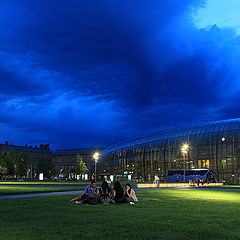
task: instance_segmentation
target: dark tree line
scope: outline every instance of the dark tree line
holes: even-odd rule
[[[3,153],[2,151],[0,154],[0,176],[4,177],[7,176],[15,176],[16,178],[25,176],[27,173],[28,168],[29,170],[30,164],[30,160],[29,155],[25,153],[21,153],[19,154],[13,151]]]
[[[0,152],[0,177],[3,178],[10,176],[16,178],[28,178],[35,177],[40,173],[44,173],[44,176],[48,178],[55,174],[55,170],[54,172],[54,167],[43,158],[41,158],[37,161],[36,168],[35,170],[34,168],[34,175],[31,171],[33,171],[33,165],[32,167],[30,156],[26,153],[18,153],[12,150],[8,152]],[[30,177],[30,172],[31,172],[31,176]]]
[[[45,179],[46,178],[50,178],[56,174],[56,172],[55,168],[52,163],[50,163],[43,158],[40,158],[37,162],[36,167],[36,171],[35,171],[37,175],[37,176],[41,173],[43,173]]]

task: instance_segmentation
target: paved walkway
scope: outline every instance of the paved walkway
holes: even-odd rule
[[[0,199],[10,199],[21,198],[38,197],[52,196],[67,195],[81,195],[79,194],[83,191],[81,190],[78,190],[74,191],[69,191],[57,192],[39,193],[20,194],[12,195],[4,195],[0,196]],[[157,188],[135,188],[135,190],[154,190]],[[177,188],[160,188],[163,189],[179,189]]]
[[[21,194],[13,195],[4,195],[0,196],[0,199],[8,199],[21,198],[38,197],[52,196],[67,195],[78,195],[83,191],[79,190],[77,191],[72,191],[56,192],[40,193]]]
[[[186,189],[188,188],[184,189],[180,189],[183,190],[200,190],[215,191],[240,191],[240,189],[232,189],[224,188],[226,189],[220,188],[222,189],[214,188],[192,188]]]
[[[53,196],[66,195],[81,195],[79,194],[83,191],[81,190],[77,190],[79,191],[71,191],[57,192],[39,193],[22,194],[12,195],[6,195],[0,196],[0,199],[13,199],[20,198],[39,197]],[[240,189],[227,189],[220,188],[222,189],[212,188],[196,188],[198,187],[192,188],[191,187],[185,188],[178,188],[174,187],[170,188],[165,187],[167,188],[160,187],[162,188],[136,188],[133,190],[149,190],[164,189],[168,189],[187,190],[198,190],[217,191],[235,191],[240,192]]]
[[[55,188],[84,188],[87,186],[71,185],[63,185],[65,186],[59,185],[42,185],[26,184],[0,184],[0,187],[6,187],[4,186],[13,187],[37,187],[35,188],[39,187],[43,187],[48,188],[48,187],[52,188],[50,187]]]

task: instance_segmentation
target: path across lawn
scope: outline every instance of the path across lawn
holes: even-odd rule
[[[6,195],[0,196],[0,199],[10,199],[21,198],[40,197],[52,196],[67,195],[77,195],[81,194],[82,190],[77,190],[75,191],[70,191],[56,192],[38,193],[21,194],[11,195]],[[159,189],[159,190],[163,189],[184,190],[198,190],[217,191],[240,191],[240,189],[222,189],[224,188],[219,189],[213,188],[214,189],[208,188],[200,188],[196,187],[192,188],[193,187],[189,187],[185,188],[136,188],[133,190],[154,190]]]

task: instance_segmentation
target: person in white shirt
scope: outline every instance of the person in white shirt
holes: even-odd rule
[[[129,203],[133,203],[138,202],[138,199],[135,193],[135,191],[134,191],[129,183],[128,182],[125,186],[126,190],[125,199],[125,201]]]
[[[154,182],[157,186],[156,185],[157,189],[160,185],[160,178],[156,175],[155,174]]]

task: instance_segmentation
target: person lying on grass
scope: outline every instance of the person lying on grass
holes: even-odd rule
[[[90,185],[88,185],[82,193],[77,197],[70,200],[71,201],[76,201],[77,204],[78,202],[79,201],[83,201],[85,203],[93,204],[97,204],[99,201],[100,196],[99,191],[94,180],[92,180]]]
[[[131,203],[138,202],[137,195],[136,197],[135,191],[134,191],[129,183],[128,182],[125,186],[126,190],[125,196],[125,200],[127,203]]]

